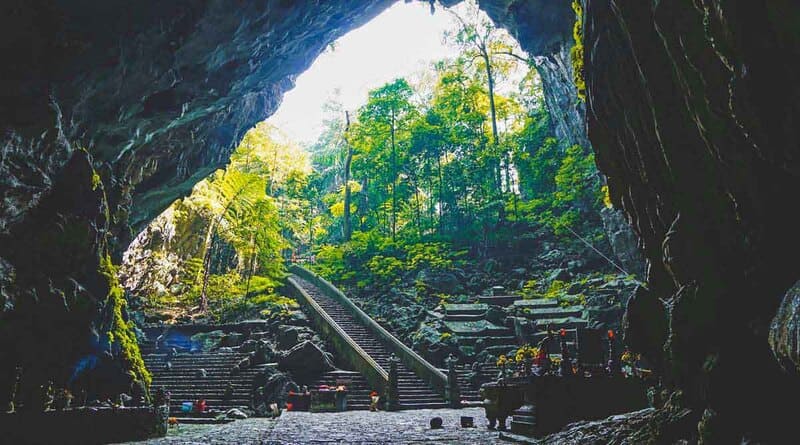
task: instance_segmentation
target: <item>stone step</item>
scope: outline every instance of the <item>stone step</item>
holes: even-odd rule
[[[552,308],[542,308],[530,309],[521,313],[520,316],[530,320],[554,319],[572,317],[580,319],[584,311],[584,306],[573,306],[565,308],[558,307]]]
[[[355,342],[377,363],[388,370],[391,353],[390,349],[377,338],[343,307],[337,302],[318,291],[313,285],[296,277],[298,283],[305,288],[308,293],[339,326]],[[412,371],[408,369],[400,363],[398,367],[398,388],[403,405],[414,406],[437,406],[442,407],[446,406],[443,400],[421,379]],[[330,379],[320,378],[315,384],[332,380]]]
[[[473,346],[479,341],[477,340],[482,340],[483,346],[492,346],[510,344],[515,344],[517,341],[516,337],[512,335],[510,336],[493,336],[489,337],[477,336],[465,336],[461,335],[459,338],[459,343],[466,345]]]
[[[545,329],[549,327],[554,330],[558,330],[562,328],[569,329],[573,329],[584,328],[588,326],[588,321],[584,319],[575,317],[565,317],[561,318],[546,318],[535,320],[536,328]]]
[[[447,314],[444,318],[445,321],[474,321],[481,320],[485,318],[485,314],[461,314],[455,315]]]
[[[484,304],[505,307],[509,306],[515,302],[523,299],[523,297],[518,295],[504,295],[500,296],[492,295],[490,296],[479,296],[478,299],[479,302]]]
[[[484,316],[489,307],[487,304],[445,304],[444,307],[446,316],[457,315],[479,315]]]
[[[441,409],[448,408],[448,404],[445,402],[439,402],[435,403],[399,403],[401,409]]]
[[[523,300],[518,300],[513,303],[515,308],[555,308],[560,307],[559,302],[555,299],[521,299]]]

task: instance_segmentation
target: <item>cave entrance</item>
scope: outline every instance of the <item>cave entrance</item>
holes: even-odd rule
[[[193,30],[212,28],[222,11],[189,11],[180,20],[157,27],[175,32],[146,48],[171,52],[169,66],[156,83],[127,81],[130,66],[158,72],[161,59],[143,61],[128,53],[114,55],[98,73],[116,80],[107,84],[90,76],[98,85],[73,108],[99,129],[91,155],[77,156],[73,170],[89,179],[73,185],[98,201],[96,219],[106,225],[113,210],[115,223],[147,221],[190,184],[195,186],[189,195],[174,202],[138,235],[125,253],[120,278],[132,296],[127,307],[118,288],[104,236],[96,236],[99,267],[76,274],[110,288],[102,325],[96,330],[89,314],[74,325],[90,330],[92,343],[55,360],[69,368],[58,384],[91,379],[84,366],[113,349],[143,384],[148,377],[134,339],[132,318],[148,324],[171,323],[219,324],[253,318],[275,320],[287,344],[303,338],[320,341],[307,331],[287,328],[304,321],[296,302],[282,291],[285,261],[306,261],[343,288],[370,290],[357,298],[369,314],[441,367],[445,353],[493,364],[497,355],[514,352],[518,343],[510,326],[502,325],[506,311],[480,312],[475,320],[449,319],[443,324],[431,319],[453,305],[481,306],[477,295],[505,287],[512,295],[482,295],[486,297],[554,299],[576,313],[601,286],[624,287],[630,283],[597,257],[597,245],[610,256],[601,228],[602,189],[581,124],[581,107],[573,87],[563,30],[542,40],[514,18],[532,13],[524,8],[508,12],[503,22],[523,34],[538,56],[528,56],[513,37],[495,26],[474,4],[465,2],[429,17],[424,3],[396,3],[386,14],[413,9],[417,15],[393,28],[379,17],[373,23],[401,43],[392,50],[388,42],[375,37],[347,67],[348,75],[391,71],[391,76],[361,79],[361,101],[349,102],[343,88],[339,103],[330,101],[312,138],[292,142],[298,131],[316,126],[303,122],[312,109],[256,125],[241,141],[226,167],[194,185],[204,170],[228,158],[225,146],[240,133],[237,125],[250,125],[268,111],[300,65],[295,57],[286,69],[272,72],[222,42],[201,65],[192,50],[207,49]],[[500,340],[488,351],[463,339],[479,329]],[[157,358],[160,335],[151,329],[143,347],[147,361]],[[33,396],[52,375],[49,370],[33,377],[25,393]],[[433,32],[421,29],[444,16],[449,28]],[[180,332],[190,350],[203,340],[185,340],[208,332]],[[135,129],[102,123],[109,116],[118,121],[136,121]],[[320,61],[343,53],[344,41],[334,44]],[[197,137],[208,149],[172,143]],[[264,20],[244,21],[240,29],[267,27]],[[423,70],[407,71],[397,60],[425,65]],[[332,31],[303,43],[311,50]],[[146,15],[133,17],[135,30],[150,18]],[[427,46],[440,38],[444,32],[446,43],[439,49]],[[251,91],[252,85],[274,87],[274,91]],[[89,116],[94,104],[104,117]],[[264,73],[274,76],[267,81],[254,78]],[[135,97],[132,105],[114,100]],[[58,264],[57,274],[72,268]],[[252,44],[261,52],[271,45]]]
[[[436,334],[421,343],[437,366],[444,366],[444,350],[472,360],[488,358],[473,345],[458,340],[486,329],[507,340],[492,351],[512,348],[514,334],[503,323],[503,311],[491,316],[475,313],[432,328],[422,318],[403,315],[401,308],[409,305],[424,313],[454,305],[481,305],[475,295],[493,293],[508,300],[550,298],[564,306],[559,323],[572,328],[589,324],[582,311],[589,298],[610,288],[627,290],[638,282],[613,255],[601,215],[610,209],[581,126],[576,134],[564,135],[558,125],[568,119],[555,104],[580,106],[570,75],[560,89],[544,87],[542,73],[553,67],[551,59],[532,60],[509,33],[497,27],[473,2],[465,2],[430,13],[428,3],[397,3],[362,27],[333,42],[299,78],[275,114],[247,132],[226,167],[197,184],[190,195],[176,201],[139,234],[125,254],[122,275],[125,286],[140,298],[149,320],[230,322],[274,316],[297,306],[281,288],[288,263],[305,263],[345,289],[367,288],[356,295],[371,316],[384,320],[396,335],[419,337],[428,328]],[[603,323],[618,328],[620,301],[602,301],[612,313]],[[400,294],[389,304],[378,296],[383,292]]]

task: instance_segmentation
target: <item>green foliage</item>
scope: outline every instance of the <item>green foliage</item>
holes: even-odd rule
[[[407,269],[405,262],[398,258],[390,256],[375,255],[367,262],[366,267],[371,276],[377,281],[389,284],[393,284],[400,281],[400,273]]]
[[[600,181],[595,165],[593,152],[586,154],[581,146],[576,145],[568,148],[555,177],[556,190],[553,196],[553,207],[558,213],[552,223],[556,233],[561,234],[568,228],[581,229],[583,224],[592,213],[596,214],[597,209],[601,208],[602,200]]]
[[[207,316],[213,321],[220,322],[227,322],[236,321],[259,317],[266,317],[290,309],[295,309],[299,306],[295,300],[275,293],[280,286],[280,279],[266,276],[251,276],[249,283],[245,280],[234,270],[225,274],[210,276],[207,288],[208,304]],[[201,290],[200,286],[195,286],[183,297],[186,304],[195,305],[199,303]]]
[[[583,7],[580,0],[573,0],[572,7],[576,15],[576,21],[573,28],[573,34],[574,44],[570,51],[570,55],[573,68],[573,75],[578,97],[585,102],[586,96],[586,90],[584,66],[584,52],[583,19]]]
[[[446,270],[452,268],[453,264],[452,256],[453,257],[459,254],[451,252],[448,246],[444,243],[430,243],[420,242],[422,243],[412,244],[407,247],[408,270],[418,270],[423,268],[433,270]]]
[[[107,333],[111,350],[122,359],[123,366],[131,372],[135,380],[143,382],[148,389],[152,383],[152,378],[143,361],[134,330],[134,324],[132,320],[126,322],[123,316],[123,309],[127,304],[123,289],[120,285],[117,276],[117,271],[108,254],[100,260],[100,271],[107,280],[109,291],[105,304],[110,309],[111,317],[111,324]]]
[[[545,299],[546,298],[551,299],[559,298],[565,294],[568,288],[569,284],[566,282],[559,280],[553,280],[543,295]]]
[[[99,174],[94,170],[92,172],[92,190],[96,190],[98,187],[102,186],[102,180]]]
[[[313,268],[316,272],[334,282],[354,284],[360,287],[369,286],[390,286],[399,282],[405,277],[414,277],[419,270],[446,271],[458,266],[465,251],[456,251],[449,243],[439,242],[426,243],[422,242],[391,241],[391,237],[381,235],[377,230],[366,232],[355,232],[350,242],[335,245],[325,245],[319,248]],[[357,277],[361,279],[357,282],[352,281]]]
[[[538,290],[538,284],[537,280],[527,280],[524,284],[520,292],[521,295],[526,299],[532,299],[541,298],[542,296]]]

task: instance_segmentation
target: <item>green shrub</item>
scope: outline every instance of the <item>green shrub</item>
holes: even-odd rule
[[[576,15],[576,21],[573,27],[573,33],[574,45],[570,51],[570,55],[573,68],[573,75],[578,97],[585,102],[586,96],[586,89],[584,67],[583,8],[579,0],[573,0],[572,7]]]

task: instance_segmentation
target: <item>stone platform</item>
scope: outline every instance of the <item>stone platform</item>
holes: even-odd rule
[[[485,429],[484,409],[470,408],[458,410],[453,409],[421,410],[394,412],[378,412],[352,411],[333,413],[287,412],[276,420],[264,419],[249,419],[218,426],[210,426],[202,428],[181,426],[183,432],[173,430],[168,437],[139,443],[150,445],[237,444],[267,444],[271,445],[308,444],[411,444],[431,443],[452,444],[493,444],[508,443],[501,440],[498,432]],[[476,428],[460,428],[460,416],[472,416],[475,420]],[[437,416],[443,419],[443,429],[435,430],[429,429],[429,419]]]

